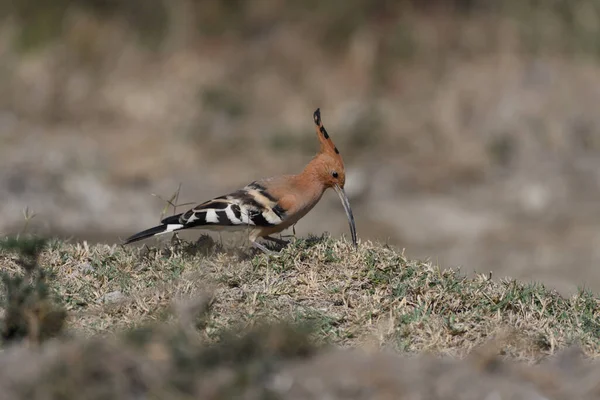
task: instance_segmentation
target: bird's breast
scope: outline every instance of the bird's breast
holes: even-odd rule
[[[309,212],[311,211],[321,198],[322,194],[303,200],[305,201],[298,201],[298,204],[288,213],[287,217],[283,220],[281,224],[282,230],[287,228],[295,224]]]

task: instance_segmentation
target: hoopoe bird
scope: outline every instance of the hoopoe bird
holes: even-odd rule
[[[213,199],[200,204],[184,213],[177,214],[163,219],[159,225],[136,234],[125,240],[124,245],[158,235],[190,228],[218,230],[248,230],[250,244],[266,253],[271,252],[256,239],[260,238],[287,245],[286,241],[270,236],[295,224],[317,204],[326,190],[332,188],[337,192],[347,215],[353,244],[357,247],[357,237],[354,219],[348,198],[344,191],[345,179],[344,163],[337,148],[334,144],[322,123],[319,108],[313,114],[317,137],[320,143],[320,149],[316,156],[308,163],[302,172],[296,175],[286,175],[268,178],[252,182],[240,190]]]

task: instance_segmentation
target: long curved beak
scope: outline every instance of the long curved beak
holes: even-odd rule
[[[349,201],[345,192],[340,186],[334,185],[333,187],[339,196],[342,203],[347,216],[350,228],[352,239],[353,244],[356,248],[357,244],[357,239],[355,223],[351,207],[350,206]]]

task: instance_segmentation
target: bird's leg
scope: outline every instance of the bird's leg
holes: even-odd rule
[[[171,238],[171,244],[176,246],[181,244],[182,241],[181,240],[179,237],[177,232],[174,232]]]
[[[289,243],[290,242],[281,239],[269,236],[264,236],[263,238],[267,240],[269,240],[282,246],[288,245]]]
[[[252,246],[260,250],[264,253],[268,255],[272,256],[276,255],[276,253],[270,250],[263,245],[255,241],[251,241]]]
[[[290,237],[295,239],[296,237],[295,225],[296,224],[292,225],[292,234],[282,235],[281,233],[280,236],[282,238],[290,238]]]

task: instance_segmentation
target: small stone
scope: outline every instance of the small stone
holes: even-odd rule
[[[100,302],[105,303],[116,303],[121,301],[125,299],[125,295],[121,292],[117,290],[117,291],[110,292],[105,294],[105,295],[100,298]]]
[[[95,270],[93,266],[88,262],[84,262],[78,265],[78,270],[83,273],[91,273]]]

